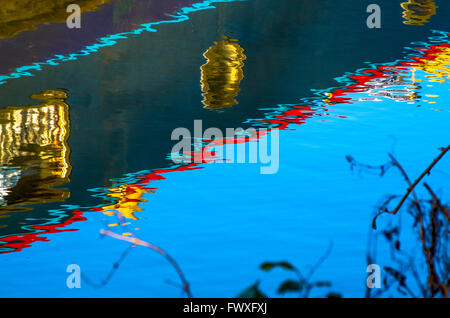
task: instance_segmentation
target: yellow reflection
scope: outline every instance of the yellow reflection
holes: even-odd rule
[[[142,198],[144,193],[153,193],[154,191],[146,188],[142,186],[130,184],[121,185],[121,186],[118,188],[113,188],[109,189],[110,192],[108,196],[118,199],[117,203],[112,205],[104,206],[102,207],[103,213],[110,216],[114,216],[118,210],[126,219],[138,220],[139,219],[133,214],[144,209],[139,207],[139,204],[148,200]],[[109,226],[116,226],[120,223],[112,223],[114,224],[109,224]]]
[[[401,3],[401,7],[405,10],[402,15],[405,20],[403,22],[404,24],[413,25],[423,25],[426,23],[428,23],[431,16],[435,15],[437,6],[435,4],[434,0],[408,0],[408,2]]]
[[[422,70],[428,73],[426,76],[430,82],[443,82],[450,77],[450,47],[442,46],[438,46],[436,52],[431,53],[426,59],[420,59],[421,62],[417,63],[414,63],[414,67]]]
[[[0,39],[5,38],[11,38],[24,31],[32,30],[36,29],[35,25],[40,24],[46,24],[54,22],[65,22],[70,13],[66,13],[66,9],[69,4],[75,3],[79,5],[82,13],[97,10],[99,6],[112,1],[110,0],[80,0],[76,1],[70,0],[37,0],[35,1],[2,1],[0,7]]]
[[[61,201],[68,197],[69,193],[63,189],[55,189],[54,187],[68,182],[71,171],[71,166],[69,160],[70,149],[67,142],[70,133],[69,120],[69,106],[64,102],[68,95],[62,91],[47,90],[30,98],[44,100],[43,104],[28,106],[10,106],[0,109],[0,204],[2,211],[10,210],[13,206],[40,203]]]
[[[224,40],[216,42],[204,53],[204,57],[208,60],[205,64],[201,66],[201,83],[204,108],[213,109],[217,109],[231,107],[238,102],[234,99],[240,91],[239,85],[244,76],[243,71],[244,61],[246,57],[244,54],[244,50],[237,42],[237,40],[222,36]]]

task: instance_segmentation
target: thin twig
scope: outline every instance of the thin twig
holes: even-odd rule
[[[113,238],[129,242],[134,245],[138,245],[150,248],[163,256],[170,262],[177,272],[183,284],[183,289],[186,293],[189,298],[192,298],[192,294],[190,290],[189,284],[186,279],[181,269],[173,258],[162,249],[148,242],[141,240],[136,237],[126,237],[122,235],[117,234],[109,230],[105,230],[101,229],[100,233],[103,235],[107,235]]]
[[[425,242],[423,242],[425,254],[426,255],[430,276],[428,280],[431,287],[437,286],[437,288],[445,298],[448,298],[448,287],[446,283],[442,283],[440,280],[436,270],[433,258],[437,242],[436,243],[437,211],[440,209],[446,218],[448,223],[448,214],[446,214],[447,210],[440,202],[440,201],[434,193],[431,188],[428,184],[424,183],[424,187],[428,190],[433,199],[433,205],[431,219],[431,223],[432,239],[431,246],[427,248],[425,245]],[[432,288],[429,289],[433,292]]]
[[[118,269],[120,265],[124,260],[133,247],[132,245],[131,245],[124,250],[118,260],[113,265],[113,267],[108,274],[100,283],[96,283],[87,278],[83,273],[80,277],[88,284],[96,288],[99,288],[105,286],[110,281],[114,274]]]
[[[328,257],[330,255],[333,248],[333,243],[331,240],[330,243],[326,251],[311,269],[307,275],[305,280],[306,284],[306,290],[305,288],[304,298],[307,298],[313,286],[313,285],[309,283],[309,282],[312,277],[314,273]]]
[[[308,274],[306,278],[307,281],[309,281],[314,273],[320,266],[328,257],[330,255],[333,248],[333,242],[331,241],[326,251],[322,256],[311,269]]]
[[[427,183],[424,183],[424,186],[428,191],[432,197],[433,199],[437,204],[439,208],[445,217],[448,223],[449,221],[450,223],[449,214],[449,209],[443,205],[442,205],[440,201],[436,195]]]
[[[450,149],[450,145],[445,148],[440,148],[441,152],[433,161],[423,172],[415,181],[412,185],[408,187],[407,191],[399,203],[394,210],[390,211],[386,209],[381,211],[377,213],[373,220],[372,227],[374,229],[376,229],[376,220],[378,216],[384,213],[387,213],[395,215],[400,209],[410,193],[411,193],[417,184],[422,180],[424,176],[430,174],[431,170],[437,163]]]
[[[412,185],[408,175],[401,165],[400,164],[393,155],[389,153],[388,155],[391,159],[393,164],[397,167],[402,174],[408,184],[409,187],[413,186]],[[421,212],[420,203],[414,190],[411,191],[414,198],[414,201],[419,211],[420,214]]]

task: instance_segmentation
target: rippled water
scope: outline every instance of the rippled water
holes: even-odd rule
[[[398,172],[389,172],[383,177],[351,171],[346,155],[375,166],[386,162],[391,151],[414,179],[450,141],[449,73],[450,69],[449,6],[443,1],[429,1],[425,11],[414,12],[413,1],[379,1],[382,8],[382,29],[367,29],[366,1],[275,1],[263,0],[235,1],[113,1],[98,7],[96,1],[85,11],[81,30],[68,30],[57,13],[47,12],[49,25],[34,19],[5,23],[1,36],[0,117],[0,295],[4,297],[178,297],[184,295],[169,281],[178,283],[176,272],[161,255],[141,245],[133,248],[110,280],[99,288],[91,285],[102,281],[135,237],[166,250],[182,268],[195,297],[234,297],[258,279],[266,293],[274,297],[280,279],[291,277],[281,271],[266,273],[257,268],[264,261],[288,261],[306,270],[323,255],[332,241],[332,252],[314,275],[316,279],[333,282],[332,289],[348,297],[363,297],[365,292],[367,240],[374,207],[388,193],[400,193],[407,188]],[[188,164],[176,164],[170,159],[173,129],[183,126],[194,132],[194,120],[202,120],[202,128],[265,128],[267,133],[257,135],[243,146],[265,143],[279,129],[279,162],[276,174],[260,174],[262,164],[217,162],[222,158],[204,143],[190,154],[194,159],[207,151],[211,157]],[[444,158],[426,180],[445,198],[450,180],[450,159]],[[78,263],[86,280],[80,289],[68,289],[66,266]],[[100,236],[100,229],[109,230],[112,235]],[[414,235],[406,239],[414,249]],[[379,261],[388,259],[386,250]],[[248,156],[250,148],[240,148]],[[322,296],[320,289],[312,294]]]

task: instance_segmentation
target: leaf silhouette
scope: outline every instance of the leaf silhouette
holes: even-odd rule
[[[305,285],[305,282],[301,281],[287,280],[280,284],[280,285],[277,291],[279,294],[283,294],[287,292],[293,292],[302,290]]]
[[[268,271],[276,267],[280,267],[287,270],[292,270],[296,269],[289,263],[284,261],[282,262],[266,262],[260,265],[260,269],[267,271]]]
[[[246,289],[237,296],[237,298],[268,298],[259,288],[259,280],[252,285]]]
[[[311,285],[318,287],[331,287],[332,283],[331,285],[331,282],[327,281],[318,281],[316,282],[315,282]]]

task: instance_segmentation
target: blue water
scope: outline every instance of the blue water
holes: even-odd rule
[[[391,193],[402,194],[407,186],[398,172],[393,170],[382,177],[351,170],[345,156],[350,155],[362,162],[375,165],[388,161],[387,153],[392,152],[414,180],[438,153],[438,148],[449,144],[450,136],[450,109],[447,104],[450,92],[448,78],[440,82],[433,81],[425,71],[419,69],[413,74],[421,85],[415,91],[419,98],[407,101],[374,95],[367,91],[346,93],[351,102],[326,105],[324,92],[333,92],[332,87],[347,86],[342,81],[345,72],[356,75],[358,69],[373,68],[367,63],[343,64],[311,78],[311,86],[303,87],[308,81],[308,71],[295,81],[295,74],[285,69],[278,69],[279,77],[266,93],[261,92],[272,83],[261,81],[254,85],[250,80],[271,66],[268,52],[264,53],[268,64],[252,63],[252,55],[264,41],[241,26],[234,26],[234,36],[248,34],[239,40],[243,47],[248,43],[246,71],[251,73],[242,82],[238,105],[224,111],[224,125],[235,128],[246,120],[250,125],[258,119],[270,118],[271,109],[279,110],[308,103],[314,110],[314,115],[302,124],[289,126],[290,130],[279,130],[279,171],[275,174],[260,174],[260,164],[202,164],[200,169],[162,173],[165,179],[151,181],[149,186],[156,189],[155,193],[144,193],[135,220],[127,220],[140,238],[161,247],[176,259],[187,278],[195,297],[233,297],[259,279],[262,288],[269,296],[277,296],[276,289],[282,279],[294,278],[280,269],[266,274],[257,267],[264,261],[288,261],[305,271],[321,257],[332,241],[332,252],[314,275],[314,279],[333,282],[331,290],[340,292],[346,297],[363,297],[365,292],[367,240],[374,208],[384,196]],[[25,98],[13,94],[23,85],[32,94],[39,87],[60,85],[69,89],[72,130],[69,142],[72,149],[73,178],[69,186],[72,196],[66,201],[35,209],[60,210],[67,214],[76,207],[102,206],[100,199],[91,195],[101,188],[115,188],[112,179],[122,179],[129,173],[170,167],[172,163],[166,159],[171,147],[166,135],[148,127],[179,126],[179,121],[169,125],[171,107],[182,107],[183,96],[173,94],[174,106],[148,103],[145,87],[154,92],[158,91],[158,83],[151,82],[149,73],[137,83],[132,91],[119,79],[126,79],[130,69],[119,68],[123,60],[135,61],[136,54],[121,49],[127,41],[141,41],[131,37],[110,48],[101,48],[99,56],[78,58],[76,65],[98,65],[111,53],[112,69],[120,75],[114,87],[105,76],[105,87],[93,80],[84,82],[83,71],[64,63],[35,73],[33,77],[12,79],[10,92],[0,87],[7,103],[24,104]],[[134,247],[107,285],[97,289],[83,281],[80,289],[67,289],[67,264],[79,264],[83,275],[99,283],[130,244],[110,237],[101,237],[99,231],[116,218],[98,212],[85,212],[87,220],[68,225],[64,228],[77,230],[44,235],[49,241],[38,241],[20,251],[0,255],[0,297],[179,297],[185,295],[165,280],[179,283],[175,271],[161,255],[141,246]],[[450,157],[444,157],[426,180],[443,198],[447,198],[450,181]],[[294,65],[301,48],[272,36],[273,48],[279,45],[280,65]],[[413,54],[404,47],[411,45],[411,40],[400,49],[401,54],[374,52],[360,60],[399,65],[397,61]],[[107,118],[100,123],[110,125],[99,138],[98,155],[88,152],[95,148],[95,142],[85,138],[101,130],[89,116]],[[180,71],[177,93],[190,88],[189,70]],[[412,73],[410,68],[405,70],[403,81],[387,88],[410,87]],[[197,93],[196,100],[188,93],[185,97],[188,113],[193,106],[200,108],[201,96]],[[170,100],[172,93],[164,90],[168,80],[161,79],[161,97],[153,96],[158,102]],[[197,109],[186,115],[183,124],[190,125],[203,114]],[[204,127],[212,126],[221,120],[221,113],[209,113]],[[123,130],[135,137],[133,146],[118,137]],[[122,114],[124,122],[102,116],[109,111]],[[416,38],[430,46],[431,30]],[[249,10],[246,4],[228,4],[235,10]],[[197,16],[214,19],[214,8]],[[199,64],[188,57],[175,63]],[[312,296],[323,296],[328,289],[312,291]],[[160,159],[147,159],[154,148]],[[153,123],[150,118],[153,112],[161,112]],[[381,249],[379,261],[389,261]],[[91,86],[99,90],[86,97]],[[379,222],[389,222],[390,216],[382,216]],[[355,67],[338,73],[346,64]],[[410,234],[411,247],[414,252],[414,236]],[[447,45],[450,41],[444,37],[438,41]],[[140,147],[148,150],[142,152],[129,150]],[[117,158],[120,171],[111,163]],[[252,100],[254,109],[244,109]],[[153,148],[152,141],[165,146]],[[144,38],[150,41],[152,34],[145,33]],[[168,28],[167,33],[181,31]],[[427,195],[420,187],[417,193]],[[142,105],[156,109],[144,110]],[[76,109],[86,108],[86,114]],[[162,64],[161,69],[173,67]],[[130,128],[121,130],[120,124]]]

